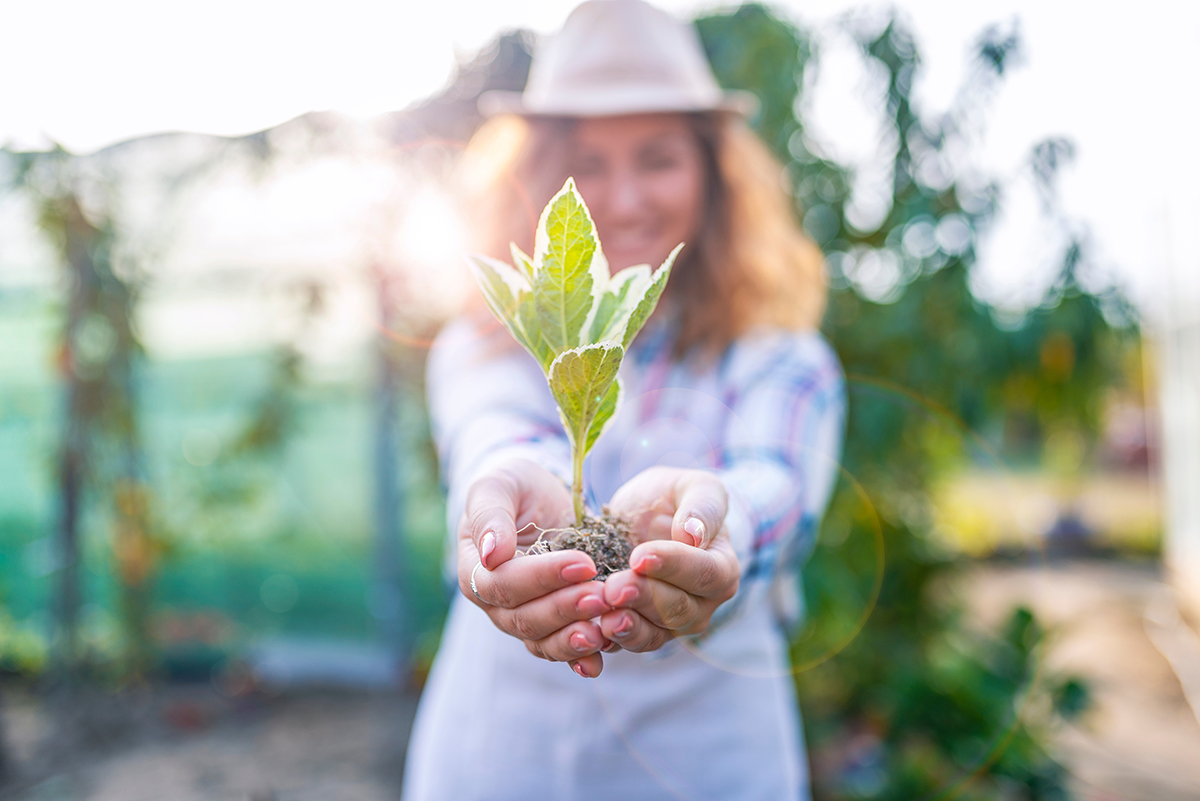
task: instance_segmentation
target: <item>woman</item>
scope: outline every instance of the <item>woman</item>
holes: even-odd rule
[[[815,331],[825,298],[819,251],[797,230],[778,166],[744,124],[745,98],[718,90],[693,29],[637,0],[593,0],[575,9],[559,36],[537,56],[524,94],[484,98],[494,117],[474,138],[464,164],[484,197],[481,250],[504,257],[510,239],[532,253],[530,208],[540,208],[570,174],[588,205],[612,270],[661,261],[680,240],[686,243],[656,315],[633,344],[622,368],[626,399],[587,460],[584,476],[593,510],[603,505],[631,522],[637,542],[629,569],[594,583],[595,566],[579,551],[515,559],[541,529],[570,522],[569,448],[541,370],[498,326],[470,318],[448,325],[429,356],[429,401],[445,478],[459,587],[414,728],[405,784],[406,799],[681,798],[793,799],[807,797],[807,774],[780,616],[787,614],[788,578],[809,545],[832,484],[843,419],[843,388],[836,357]]]

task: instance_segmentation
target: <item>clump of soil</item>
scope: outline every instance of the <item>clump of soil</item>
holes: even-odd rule
[[[563,550],[577,550],[588,554],[594,562],[598,572],[593,580],[604,581],[611,574],[628,568],[632,548],[630,527],[626,521],[612,515],[606,506],[600,518],[585,516],[583,526],[545,530],[527,551],[528,555],[542,554]]]

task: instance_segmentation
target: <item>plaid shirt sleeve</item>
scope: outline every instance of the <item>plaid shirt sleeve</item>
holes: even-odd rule
[[[845,384],[835,353],[818,335],[787,335],[740,355],[742,377],[734,381],[728,404],[730,415],[717,472],[729,494],[729,510],[725,520],[743,572],[739,596],[759,592],[767,584],[776,613],[785,625],[795,625],[800,615],[794,575],[813,547],[818,526],[836,478],[845,419]],[[730,617],[739,605],[736,597],[719,618]]]
[[[448,325],[433,343],[427,367],[427,390],[433,438],[437,448],[443,486],[448,490],[447,505],[448,535],[453,542],[465,504],[466,491],[476,476],[505,461],[520,457],[534,461],[565,480],[570,474],[570,448],[540,367],[524,350],[514,347],[502,330],[493,335],[483,333],[467,320],[459,320]],[[451,546],[447,551],[452,559],[457,549]]]

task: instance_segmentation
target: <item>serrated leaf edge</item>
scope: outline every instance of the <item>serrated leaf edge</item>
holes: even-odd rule
[[[524,344],[528,338],[517,316],[517,309],[522,295],[530,292],[529,286],[511,266],[501,261],[477,254],[467,256],[468,268],[474,277],[487,304],[493,313],[518,341]],[[512,302],[512,307],[506,310],[503,298],[496,297],[491,280],[485,273],[485,268],[492,271],[509,292]]]
[[[621,335],[621,345],[627,349],[641,329],[649,319],[661,298],[662,293],[669,278],[675,259],[683,247],[683,242],[674,248],[660,267],[653,274],[650,281],[641,297],[633,304]],[[645,302],[647,297],[652,291],[656,293],[649,305],[643,318],[632,330],[630,328],[634,315]]]
[[[535,266],[533,260],[518,247],[515,242],[510,242],[510,250],[513,260],[513,264],[529,283],[531,288],[536,276]]]

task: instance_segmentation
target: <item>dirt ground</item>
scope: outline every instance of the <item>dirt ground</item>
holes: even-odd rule
[[[228,693],[220,685],[198,684],[161,687],[99,699],[100,712],[57,733],[43,699],[8,687],[4,693],[3,730],[15,763],[12,777],[0,787],[0,799],[18,801],[217,801],[385,801],[399,798],[405,747],[416,700],[414,693]],[[1084,561],[1058,565],[980,566],[965,577],[966,599],[980,621],[1000,621],[1017,602],[1031,605],[1052,634],[1047,669],[1083,674],[1092,686],[1094,706],[1078,725],[1063,726],[1054,747],[1072,774],[1076,796],[1084,801],[1200,801],[1200,723],[1185,698],[1185,690],[1165,654],[1189,656],[1195,635],[1173,627],[1161,610],[1165,590],[1157,566]]]
[[[1075,673],[1088,679],[1093,705],[1077,725],[1064,725],[1055,741],[1056,755],[1071,772],[1074,794],[1083,801],[1197,801],[1200,797],[1200,721],[1188,702],[1176,669],[1192,678],[1198,668],[1195,632],[1170,616],[1176,611],[1158,565],[1103,561],[1080,561],[1014,567],[980,566],[964,578],[966,600],[983,621],[998,621],[1017,603],[1029,604],[1051,636],[1045,667],[1052,672]],[[1183,660],[1174,670],[1165,652]],[[1200,700],[1192,686],[1193,701]]]
[[[109,741],[92,741],[74,749],[74,755],[46,755],[46,741],[54,737],[49,713],[27,696],[9,700],[5,715],[6,733],[17,762],[17,775],[0,798],[27,801],[232,801],[381,801],[399,798],[405,750],[416,702],[416,694],[309,692],[271,696],[258,694],[232,702],[214,688],[202,686],[171,686],[140,697],[121,696],[124,714]]]

